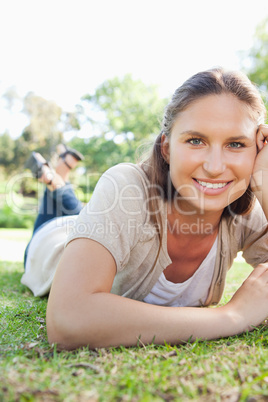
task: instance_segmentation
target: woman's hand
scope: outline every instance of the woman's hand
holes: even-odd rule
[[[257,198],[261,205],[264,213],[268,221],[268,145],[267,147],[268,139],[268,125],[263,124],[259,126],[256,137],[257,153],[250,183],[253,192]]]
[[[230,301],[224,306],[232,312],[236,317],[237,322],[241,322],[242,327],[240,331],[252,330],[254,326],[258,325],[268,317],[268,262],[257,266],[234,295]]]
[[[265,178],[265,172],[268,177],[268,147],[266,147],[268,140],[268,125],[261,124],[258,129],[256,137],[257,153],[253,170],[252,175],[251,185],[254,192],[255,187],[257,190],[261,185],[261,187],[266,183],[263,181]]]

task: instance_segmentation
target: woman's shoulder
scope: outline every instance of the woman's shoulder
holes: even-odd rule
[[[92,213],[96,214],[101,212],[114,211],[119,214],[119,210],[121,211],[123,204],[124,210],[137,210],[146,212],[145,204],[147,206],[148,190],[148,183],[145,174],[141,168],[137,165],[129,163],[122,163],[112,167],[102,174],[102,175],[98,181],[90,200],[80,215]]]
[[[253,207],[250,212],[246,214],[241,216],[240,220],[242,227],[255,232],[263,232],[264,228],[265,230],[267,226],[267,220],[264,213],[262,208],[261,205],[257,199],[255,199]]]
[[[116,165],[115,165],[110,168],[104,172],[101,178],[103,180],[105,179],[119,186],[127,186],[129,187],[134,186],[143,187],[147,190],[149,183],[148,178],[146,174],[143,170],[138,164],[130,163],[121,163]]]
[[[260,204],[257,199],[256,199],[252,208],[251,211],[246,214],[240,215],[233,215],[223,218],[221,222],[222,232],[223,236],[239,238],[241,239],[246,238],[252,235],[255,236],[259,234],[260,235],[266,230],[267,226],[267,220]]]
[[[148,180],[147,176],[139,164],[129,163],[120,163],[118,164],[113,166],[107,170],[104,174],[105,175],[116,175],[116,177],[120,177],[120,176],[124,177],[137,178]]]

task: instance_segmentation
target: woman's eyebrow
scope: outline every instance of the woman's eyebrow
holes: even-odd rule
[[[208,138],[208,136],[200,132],[193,130],[187,130],[180,133],[180,136],[185,136],[189,135],[196,136],[206,139]],[[239,135],[235,136],[232,136],[227,138],[228,142],[229,141],[249,140],[252,139],[245,135]]]
[[[241,136],[233,136],[228,138],[228,140],[232,141],[245,140],[251,140],[251,138],[248,138],[250,137],[243,135],[239,135]]]
[[[193,135],[204,138],[209,138],[206,135],[200,132],[192,130],[188,130],[181,132],[180,135],[181,136]]]

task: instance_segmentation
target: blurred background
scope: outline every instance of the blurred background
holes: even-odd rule
[[[86,203],[89,199],[99,175],[112,165],[122,162],[134,162],[145,146],[158,134],[164,107],[174,91],[183,81],[196,72],[217,66],[244,71],[259,87],[267,104],[268,68],[268,0],[257,0],[250,2],[239,0],[226,0],[222,2],[215,0],[66,0],[10,0],[0,4],[0,180],[0,227],[31,227],[42,190],[40,186],[24,168],[25,162],[33,150],[41,152],[45,158],[53,161],[56,145],[62,142],[77,149],[85,155],[85,159],[72,178],[79,198]]]

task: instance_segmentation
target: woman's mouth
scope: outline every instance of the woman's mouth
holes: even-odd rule
[[[199,190],[200,191],[208,195],[216,195],[220,194],[225,191],[229,187],[232,182],[233,181],[209,181],[201,180],[194,178],[193,181],[195,185]]]
[[[210,182],[201,181],[197,179],[193,179],[195,180],[202,186],[206,188],[210,188],[215,189],[226,187],[225,186],[229,183],[231,182],[220,182],[216,183]]]

